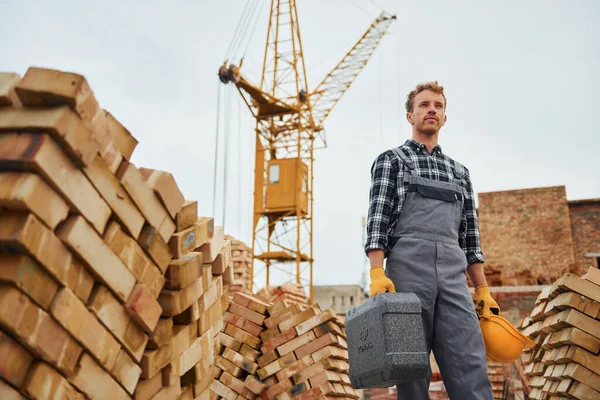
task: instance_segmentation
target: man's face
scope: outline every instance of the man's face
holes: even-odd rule
[[[419,132],[430,135],[436,134],[446,122],[445,107],[444,99],[442,95],[428,90],[424,90],[415,96],[414,100],[412,113],[407,113],[407,119],[415,128]]]

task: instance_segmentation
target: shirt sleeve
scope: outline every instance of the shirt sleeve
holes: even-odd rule
[[[474,193],[469,173],[465,166],[466,175],[465,175],[467,195],[463,204],[459,237],[460,246],[466,254],[468,265],[470,265],[476,262],[484,262],[484,259],[480,243],[480,237]]]
[[[376,158],[371,167],[371,183],[369,199],[369,206],[367,220],[367,237],[365,245],[365,253],[374,249],[382,249],[387,255],[388,249],[388,228],[392,214],[393,202],[396,190],[396,182],[398,171],[397,165],[393,162],[389,152],[384,152]]]

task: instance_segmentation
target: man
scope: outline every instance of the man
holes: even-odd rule
[[[447,391],[451,399],[492,399],[491,385],[487,373],[486,353],[477,315],[489,319],[492,312],[499,313],[499,307],[490,294],[483,271],[484,258],[480,246],[479,232],[473,191],[468,170],[443,152],[438,143],[439,132],[446,122],[446,99],[443,88],[436,81],[418,85],[406,98],[406,118],[412,126],[412,138],[400,146],[384,152],[377,157],[373,164],[365,250],[370,260],[371,296],[387,291],[414,292],[421,301],[423,324],[428,352],[433,351]],[[431,367],[426,379],[397,385],[397,398],[413,400],[427,399],[431,372]],[[476,311],[467,285],[465,271],[476,288]],[[385,272],[382,266],[387,257]]]

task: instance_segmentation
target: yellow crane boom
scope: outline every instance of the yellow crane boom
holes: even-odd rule
[[[313,303],[313,211],[314,151],[317,140],[326,145],[322,132],[325,119],[365,66],[395,17],[385,13],[376,18],[359,40],[313,92],[308,90],[296,4],[295,0],[284,1],[272,0],[260,85],[251,84],[240,72],[241,66],[223,64],[217,72],[222,83],[234,83],[256,120],[256,142],[254,190],[254,210],[252,248],[253,256],[251,286],[259,273],[266,272],[266,286],[270,284],[270,273],[273,268],[290,276],[291,280],[309,290],[309,301]],[[264,263],[264,269],[255,268],[258,261]]]

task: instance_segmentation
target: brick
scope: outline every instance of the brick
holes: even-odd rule
[[[279,356],[276,351],[277,350],[273,350],[266,353],[264,353],[259,357],[258,357],[257,361],[260,367],[264,367],[269,364],[275,361],[279,358]]]
[[[220,369],[236,377],[240,378],[247,373],[239,367],[234,364],[229,360],[221,356],[215,356],[215,365]]]
[[[181,209],[177,214],[175,218],[176,230],[178,233],[185,229],[197,222],[198,214],[197,201],[193,200],[185,200],[185,201]]]
[[[184,374],[194,367],[194,366],[202,361],[202,358],[206,358],[214,360],[215,356],[214,351],[214,332],[209,329],[205,334],[195,340],[189,348],[182,353],[176,361],[179,363],[180,376]]]
[[[89,313],[85,305],[67,288],[62,288],[58,293],[53,302],[49,311],[56,321],[64,328],[106,369],[110,371],[116,360],[120,347],[119,343],[115,339],[100,323],[93,314]]]
[[[206,311],[202,313],[198,322],[198,335],[202,335],[211,327],[215,328],[216,331],[221,331],[224,325],[222,316],[223,312],[223,308],[220,301],[216,301],[213,305],[209,307]],[[227,294],[225,293],[221,296],[220,300],[227,298]]]
[[[297,384],[297,383],[305,381],[323,371],[325,371],[324,366],[320,363],[314,363],[303,370],[298,372],[292,376],[292,380]]]
[[[141,369],[128,353],[123,350],[120,350],[115,363],[111,371],[111,373],[116,379],[125,389],[129,394],[133,395],[141,374]]]
[[[254,297],[244,293],[238,292],[233,295],[233,301],[253,311],[263,315],[267,315],[267,311],[269,307],[269,304],[262,301]]]
[[[229,388],[219,381],[216,380],[211,384],[210,389],[217,394],[227,400],[236,400],[237,396],[237,395],[233,390]]]
[[[227,311],[223,315],[224,322],[234,325],[257,337],[259,336],[262,330],[262,327],[238,315],[233,314]]]
[[[19,392],[6,383],[4,381],[0,380],[0,398],[4,400],[26,400],[26,398],[22,396]],[[34,400],[40,399],[38,398],[34,398]],[[53,400],[56,398],[51,398],[49,399]],[[48,398],[49,397],[45,397],[44,399]],[[58,398],[55,399],[58,400]]]
[[[88,166],[98,151],[97,143],[91,139],[91,134],[74,112],[73,113],[67,106],[42,109],[36,109],[24,108],[20,109],[12,108],[0,108],[0,132],[42,132],[51,136],[64,148],[67,157],[78,167]]]
[[[206,263],[213,263],[220,251],[224,246],[224,226],[214,226],[213,235],[208,242],[201,245],[196,251],[201,252]]]
[[[96,113],[99,107],[94,95],[85,77],[79,74],[45,68],[33,67],[29,67],[27,71],[15,89],[24,105],[35,107],[45,106],[46,107],[54,107],[62,105],[68,105],[84,120],[90,120]]]
[[[331,332],[332,333],[341,338],[345,337],[345,335],[342,331],[340,327],[334,323],[330,321],[328,321],[318,326],[313,329],[313,332],[315,332],[316,336],[319,337]]]
[[[109,329],[122,345],[125,350],[138,362],[141,360],[144,349],[148,340],[148,336],[143,332],[142,328],[137,325],[121,303],[116,299],[108,289],[103,286],[97,285],[94,290],[90,298],[89,308],[106,328]]]
[[[220,343],[229,348],[230,348],[235,351],[239,351],[240,350],[242,346],[242,342],[239,340],[234,338],[227,334],[223,332],[219,332]]]
[[[229,324],[226,324],[224,332],[238,340],[249,345],[251,347],[257,350],[261,342],[259,338],[249,334],[241,329]]]
[[[142,376],[145,380],[151,378],[163,368],[189,348],[196,338],[197,331],[194,325],[178,325],[174,327],[172,339],[158,350],[146,350],[141,360]]]
[[[244,386],[244,381],[235,377],[225,371],[221,376],[219,380],[226,386],[234,391],[238,394],[243,396],[243,398],[254,398],[254,396],[250,390]]]
[[[234,276],[233,267],[230,263],[226,268],[223,274],[222,275],[223,283],[226,285],[230,285],[234,283]]]
[[[229,264],[230,252],[230,241],[226,240],[224,246],[220,251],[214,261],[210,264],[212,267],[212,275],[223,275],[225,271]]]
[[[131,134],[110,112],[106,112],[106,118],[108,127],[110,134],[115,140],[117,144],[119,150],[122,155],[126,160],[130,160],[133,152],[138,143],[137,139],[134,138]]]
[[[36,215],[44,224],[52,230],[62,221],[66,219],[69,209],[67,204],[39,175],[29,172],[0,172],[0,207],[15,210],[26,211],[30,211]]]
[[[278,383],[274,385],[269,387],[263,394],[263,398],[269,400],[274,400],[277,395],[285,392],[290,389],[293,385],[293,383],[288,379],[285,380]]]
[[[161,318],[158,322],[154,330],[150,336],[147,346],[148,349],[157,349],[161,347],[168,342],[172,334],[173,326],[173,318]]]
[[[148,183],[160,200],[167,211],[174,220],[178,212],[180,211],[184,204],[185,200],[183,195],[179,189],[172,174],[168,172],[144,168],[139,168],[140,172],[144,180]]]
[[[177,358],[164,367],[160,372],[162,379],[162,383],[165,388],[172,385],[179,381],[181,373],[180,374],[179,366],[180,366],[178,358]]]
[[[265,316],[256,312],[241,306],[235,303],[231,303],[229,307],[229,311],[233,314],[237,315],[246,319],[260,326],[264,324]]]
[[[110,249],[103,240],[81,216],[70,216],[65,222],[58,227],[56,232],[58,237],[69,246],[71,250],[84,260],[89,268],[97,278],[107,285],[119,299],[125,302],[131,293],[135,284],[135,278],[116,255]]]
[[[21,108],[22,104],[15,90],[15,86],[20,82],[21,76],[17,73],[8,73],[0,73],[0,107],[11,106],[17,108]]]
[[[30,257],[25,255],[0,253],[0,282],[11,283],[20,289],[42,308],[47,310],[58,289],[58,285],[54,279],[35,261]]]
[[[140,379],[135,389],[134,398],[136,400],[149,400],[157,394],[163,387],[162,382],[162,378],[161,374],[156,374],[150,379],[146,380]]]
[[[77,370],[70,378],[71,383],[78,389],[91,399],[103,399],[107,398],[114,399],[126,399],[130,398],[125,390],[105,371],[87,354],[84,352],[79,361]]]
[[[595,284],[595,285],[600,286],[600,270],[599,268],[589,267],[586,273],[583,277],[585,280]]]
[[[20,387],[33,360],[33,356],[18,343],[9,336],[0,330],[0,377],[5,381],[17,387]]]
[[[203,257],[202,253],[195,252],[191,252],[179,258],[173,258],[169,264],[165,277],[166,277],[165,288],[170,289],[181,289],[188,286],[202,276],[203,262]]]
[[[600,337],[600,321],[595,320],[576,310],[570,309],[571,310],[566,310],[547,318],[544,322],[544,327],[548,327],[552,330],[558,330],[564,327],[573,326],[596,337]]]
[[[155,263],[160,270],[164,274],[172,257],[172,254],[166,242],[162,238],[156,228],[149,225],[145,224],[138,239],[139,244]]]
[[[240,354],[229,348],[225,348],[223,353],[223,357],[231,361],[235,365],[251,374],[253,374],[258,370],[259,366],[250,360]]]
[[[311,343],[316,338],[314,332],[310,331],[282,345],[277,348],[278,353],[283,356],[284,355]],[[303,357],[298,354],[297,355],[299,359]]]
[[[268,329],[264,330],[260,333],[260,337],[262,341],[266,343],[274,337],[280,334],[279,328],[276,325],[275,327]]]
[[[169,387],[164,388],[155,395],[151,400],[165,400],[178,399],[182,392],[182,389],[179,381],[177,381]]]
[[[158,301],[162,308],[162,316],[173,316],[182,313],[186,308],[190,307],[193,302],[197,301],[204,291],[201,278],[183,289],[175,291],[166,289],[164,289],[159,296]]]
[[[335,318],[335,313],[332,309],[328,309],[321,313],[316,315],[301,323],[296,326],[296,328],[298,335],[302,335],[303,333],[307,332],[320,325]]]
[[[563,276],[553,283],[552,287],[553,291],[558,293],[566,291],[571,291],[582,295],[596,302],[600,302],[600,292],[597,285],[589,281],[570,274],[564,274]]]
[[[293,328],[291,328],[278,335],[275,336],[268,341],[264,343],[260,350],[264,353],[266,353],[275,349],[297,337],[297,331]]]
[[[60,400],[64,399],[75,400],[84,400],[84,395],[78,391],[59,373],[47,364],[36,360],[30,369],[26,380],[22,388],[30,398],[37,400]]]
[[[193,392],[193,388],[190,386],[186,386],[188,387],[182,387],[182,390],[179,398],[177,399],[180,400],[194,400]]]
[[[309,367],[315,363],[311,356],[305,356],[286,367],[276,373],[277,380],[281,381],[282,380],[290,378],[299,372],[300,372]]]
[[[172,235],[169,241],[169,247],[175,258],[180,258],[209,241],[213,234],[213,229],[214,219],[207,217],[198,217],[197,221],[189,227]]]
[[[54,321],[50,316],[16,288],[11,286],[0,286],[0,324],[5,330],[31,353],[55,366],[58,370],[66,374],[71,373],[75,368],[77,360],[82,351],[81,347],[69,336],[67,332]]]
[[[296,315],[301,313],[302,311],[299,304],[294,304],[284,309],[273,308],[277,311],[271,311],[271,316],[266,319],[264,323],[266,327],[270,329],[278,327],[279,323]],[[279,304],[283,305],[286,303],[283,302],[279,303],[275,303],[275,305]]]
[[[313,317],[318,314],[319,314],[319,310],[317,306],[313,306],[287,319],[286,319],[279,323],[279,328],[282,332],[290,329]]]
[[[35,172],[43,177],[69,205],[71,209],[83,215],[94,227],[99,232],[103,232],[111,212],[108,206],[82,172],[70,161],[51,137],[46,134],[12,133],[0,134],[0,168],[25,170]]]
[[[244,386],[250,390],[253,394],[259,395],[263,393],[267,388],[268,387],[255,376],[253,375],[248,375],[245,380],[244,382]]]
[[[103,159],[96,155],[91,162],[89,166],[83,169],[86,176],[114,213],[119,222],[123,225],[129,234],[134,238],[138,238],[144,222],[144,218],[125,189],[106,164]]]
[[[61,241],[32,214],[17,212],[0,212],[0,250],[9,253],[18,252],[27,253],[42,266],[58,281],[72,290],[84,301],[88,299],[94,281],[92,276],[73,258],[71,254]]]
[[[123,162],[117,171],[116,176],[150,225],[159,230],[160,235],[165,242],[168,242],[175,229],[175,225],[171,219],[171,226],[167,227],[164,231],[160,230],[162,224],[165,219],[170,220],[168,214],[148,184],[144,181],[141,173],[131,162]]]
[[[142,284],[136,284],[126,304],[126,309],[133,318],[144,331],[149,334],[153,331],[157,324],[163,310],[157,300],[146,286]]]
[[[132,274],[137,281],[146,285],[150,290],[155,298],[157,297],[164,284],[165,278],[159,278],[163,275],[160,270],[150,259],[137,242],[123,231],[117,222],[111,221],[108,225],[104,234],[104,240],[107,245],[117,256]]]
[[[259,377],[263,380],[268,377],[275,374],[279,371],[287,367],[298,360],[293,353],[289,353],[275,361],[258,370],[257,372]]]
[[[261,352],[252,348],[245,344],[243,344],[239,351],[240,354],[250,360],[254,362],[256,362],[261,354]]]
[[[289,389],[285,392],[277,396],[276,399],[290,399],[290,400],[303,393],[310,389],[308,382],[301,382],[296,384]]]
[[[117,171],[123,158],[115,138],[111,135],[105,110],[99,108],[91,120],[83,120],[84,124],[90,132],[92,138],[98,143],[100,157],[105,163],[108,170],[113,174]]]

